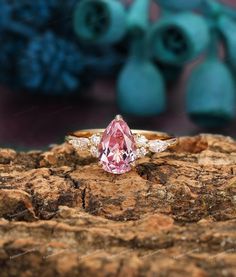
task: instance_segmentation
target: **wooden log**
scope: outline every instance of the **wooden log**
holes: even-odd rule
[[[131,172],[121,175],[114,175],[104,172],[97,164],[95,159],[78,153],[68,144],[56,145],[47,151],[16,152],[10,149],[0,149],[0,277],[16,276],[39,277],[54,276],[130,276],[232,276],[236,276],[236,142],[228,137],[204,134],[193,137],[181,137],[176,147],[159,154],[154,154],[139,160],[136,166]]]

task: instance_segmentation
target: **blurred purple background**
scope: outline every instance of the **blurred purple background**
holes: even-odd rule
[[[23,91],[14,92],[4,87],[0,87],[0,147],[12,147],[18,149],[35,149],[44,148],[53,143],[59,143],[63,141],[64,137],[68,132],[85,128],[101,128],[107,125],[119,111],[117,108],[115,98],[115,80],[107,79],[98,79],[90,89],[81,93],[75,97],[53,97],[30,94]],[[191,69],[191,65],[188,65],[180,81],[176,84],[170,87],[168,91],[168,109],[163,115],[152,118],[141,118],[127,117],[125,118],[131,128],[151,129],[168,132],[177,135],[189,135],[196,134],[200,132],[210,132],[219,133],[236,137],[236,121],[222,129],[212,130],[200,129],[189,120],[185,111],[185,97],[184,92],[185,80]],[[225,3],[236,6],[236,0],[224,0]],[[152,16],[156,16],[158,7],[154,6],[152,12]]]

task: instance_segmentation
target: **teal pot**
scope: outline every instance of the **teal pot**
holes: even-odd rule
[[[156,1],[162,8],[174,10],[178,11],[187,10],[192,10],[197,8],[201,6],[202,0],[156,0]]]
[[[123,5],[117,0],[82,0],[77,4],[74,14],[74,28],[75,32],[82,41],[98,44],[111,44],[120,41],[123,37],[126,31],[126,13]]]
[[[152,56],[156,59],[162,62],[175,65],[181,65],[186,63],[194,59],[200,54],[205,51],[209,43],[210,39],[210,34],[207,22],[202,16],[196,14],[190,13],[185,12],[170,16],[166,16],[162,18],[154,24],[150,32],[149,37],[149,45]]]
[[[187,112],[192,120],[197,124],[204,127],[214,127],[223,126],[235,117],[235,106],[236,102],[235,97],[235,85],[230,71],[224,63],[216,59],[210,58],[195,68],[192,73],[187,85]]]
[[[161,113],[165,110],[166,104],[165,89],[163,77],[157,67],[156,67],[150,62],[148,58],[142,55],[143,51],[141,50],[144,48],[139,49],[139,42],[134,42],[132,52],[120,74],[118,80],[117,95],[117,99],[119,107],[122,113],[127,114],[138,116],[152,116],[157,115]]]

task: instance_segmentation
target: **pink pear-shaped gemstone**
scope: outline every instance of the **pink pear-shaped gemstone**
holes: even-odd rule
[[[131,170],[131,164],[136,158],[136,154],[135,156],[136,150],[135,141],[130,129],[125,121],[121,117],[117,116],[108,126],[103,133],[101,141],[99,146],[100,160],[104,170],[111,173],[116,174],[121,174],[127,172]]]

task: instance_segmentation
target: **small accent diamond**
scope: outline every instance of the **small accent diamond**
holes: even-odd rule
[[[100,154],[97,147],[95,146],[91,146],[90,148],[90,152],[92,156],[97,158],[101,155]]]
[[[95,134],[91,136],[90,139],[92,145],[97,146],[100,144],[101,140],[101,136],[97,134]]]
[[[86,150],[88,145],[89,145],[89,140],[88,138],[84,138],[80,137],[82,138],[69,138],[68,142],[71,144],[72,144],[73,147],[77,149],[84,150]]]
[[[165,142],[167,141],[157,140],[152,140],[148,142],[149,146],[149,150],[152,152],[157,153],[164,151],[169,147],[169,143]]]
[[[145,156],[148,152],[146,148],[145,147],[141,147],[136,150],[136,154],[137,158],[141,158]]]
[[[137,147],[146,147],[148,142],[148,139],[143,135],[138,134],[134,135],[135,142]]]

